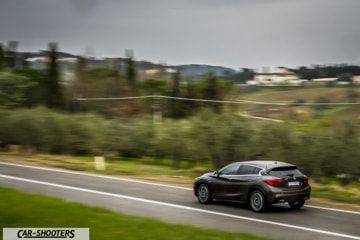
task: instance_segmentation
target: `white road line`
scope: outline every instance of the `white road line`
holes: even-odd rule
[[[63,173],[75,174],[79,175],[88,176],[106,179],[123,181],[137,183],[150,185],[164,187],[178,189],[192,191],[194,190],[191,188],[177,186],[165,184],[151,182],[143,180],[138,180],[119,177],[113,177],[104,175],[94,174],[83,172],[79,172],[68,170],[59,169],[42,167],[11,163],[4,162],[0,162],[0,164],[14,166],[29,168],[37,169],[41,170],[58,172]],[[356,214],[360,215],[360,211],[354,211],[341,209],[325,207],[310,205],[305,205],[305,207],[313,208],[330,211],[340,212],[352,214]]]
[[[264,220],[228,214],[212,211],[201,209],[180,205],[157,201],[140,198],[124,195],[111,193],[100,191],[77,187],[40,181],[36,180],[28,179],[6,175],[0,174],[0,177],[3,178],[19,181],[43,185],[60,188],[78,191],[96,194],[108,196],[125,199],[153,204],[170,207],[192,211],[205,213],[215,215],[232,218],[255,222],[273,225],[312,232],[329,235],[351,239],[360,240],[360,236],[356,236],[334,232],[333,232],[305,227],[288,224],[280,223]]]
[[[337,209],[333,208],[325,207],[310,205],[305,205],[305,207],[313,208],[318,209],[332,211],[341,212],[345,213],[356,214],[360,215],[360,212],[348,210],[341,209]]]

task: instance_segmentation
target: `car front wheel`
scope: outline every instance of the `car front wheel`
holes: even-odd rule
[[[251,193],[249,198],[249,202],[251,209],[255,212],[261,212],[265,209],[266,205],[266,201],[264,196],[262,192],[258,190],[256,190]]]
[[[200,183],[197,189],[197,197],[199,202],[203,204],[210,203],[212,200],[211,193],[210,189],[208,185],[204,183]]]
[[[303,207],[304,203],[305,205],[305,200],[297,200],[299,201],[292,202],[288,202],[289,206],[294,209],[298,209],[302,207]]]

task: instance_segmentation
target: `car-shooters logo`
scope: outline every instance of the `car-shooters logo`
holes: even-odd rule
[[[61,239],[84,240],[89,240],[89,228],[3,228],[3,240],[14,240],[23,239],[30,240],[34,239],[38,240],[43,239],[41,240],[57,239],[61,240]]]

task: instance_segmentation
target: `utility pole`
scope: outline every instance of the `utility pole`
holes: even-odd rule
[[[17,58],[17,49],[19,42],[17,41],[9,41],[8,43],[8,47],[7,51],[8,55],[8,67],[12,68],[16,68]]]
[[[153,106],[152,104],[153,110],[153,119],[154,123],[157,123],[161,124],[162,122],[162,99],[160,97],[156,96],[153,99]]]

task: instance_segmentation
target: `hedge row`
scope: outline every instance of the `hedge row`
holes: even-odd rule
[[[348,176],[360,176],[360,122],[344,122],[335,126],[318,129],[306,130],[298,130],[290,124],[266,122],[255,122],[230,115],[216,115],[209,113],[202,113],[195,117],[184,120],[164,120],[160,123],[148,118],[126,123],[105,119],[95,115],[87,114],[67,114],[51,111],[45,108],[0,111],[1,118],[0,125],[0,142],[3,148],[10,145],[19,145],[35,151],[62,154],[98,154],[137,157],[152,156],[156,158],[169,158],[173,160],[175,168],[182,160],[193,161],[211,161],[216,169],[230,162],[254,159],[270,159],[291,162],[300,166],[303,171],[312,176],[334,176],[338,174],[344,174]]]

